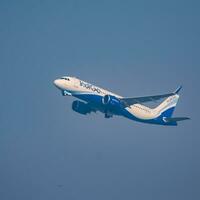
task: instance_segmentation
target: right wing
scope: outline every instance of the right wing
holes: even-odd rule
[[[170,96],[174,95],[174,93],[171,93],[167,94],[160,95],[150,96],[141,97],[129,98],[122,98],[120,99],[127,107],[132,105],[135,104],[148,102],[153,101],[159,100]]]
[[[178,93],[181,89],[182,87],[181,86],[177,88],[174,92],[166,94],[159,95],[149,96],[142,97],[128,98],[122,98],[120,99],[122,103],[124,103],[125,106],[128,107],[134,104],[143,103],[153,101],[159,100],[167,97],[172,96],[176,94],[178,94]]]

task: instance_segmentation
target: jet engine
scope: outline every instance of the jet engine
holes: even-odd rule
[[[85,103],[77,100],[78,101],[74,101],[72,104],[72,110],[80,114],[86,115],[87,114],[91,112],[92,111],[90,107]]]
[[[112,109],[115,108],[121,108],[122,105],[120,99],[117,98],[117,97],[110,95],[105,95],[102,99],[102,101],[103,105],[107,106],[107,107]]]

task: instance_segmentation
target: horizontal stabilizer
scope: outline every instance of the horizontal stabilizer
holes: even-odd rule
[[[186,117],[182,117],[170,118],[166,118],[168,117],[164,118],[164,121],[167,122],[176,122],[185,120],[189,120],[190,118]]]

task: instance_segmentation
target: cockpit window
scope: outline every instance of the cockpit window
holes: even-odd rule
[[[63,78],[59,78],[65,80],[70,81],[70,79],[66,77],[61,77]]]

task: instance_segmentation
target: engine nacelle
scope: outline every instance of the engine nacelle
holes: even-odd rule
[[[72,110],[80,114],[86,115],[87,114],[91,112],[91,108],[85,103],[80,101],[74,101],[72,104]]]
[[[106,95],[102,98],[102,101],[103,105],[104,105],[111,108],[121,108],[122,105],[120,99],[117,98],[117,97],[110,95]]]

